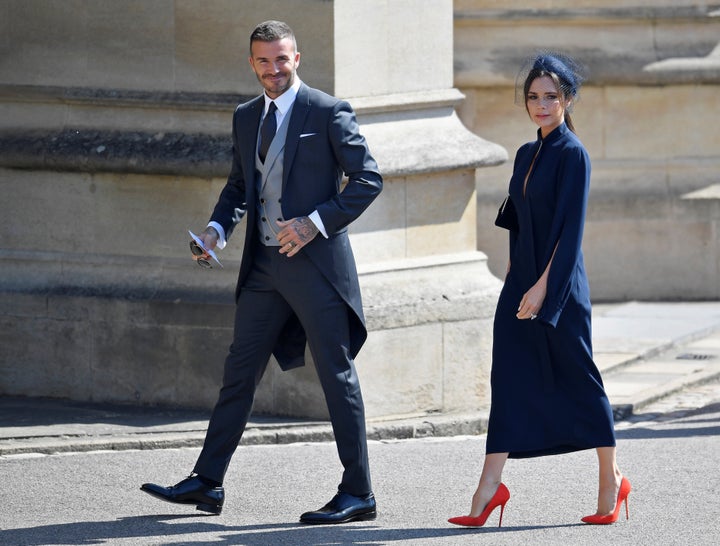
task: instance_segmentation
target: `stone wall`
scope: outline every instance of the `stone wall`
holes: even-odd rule
[[[232,291],[241,255],[235,243],[221,254],[225,268],[205,272],[189,263],[186,229],[202,229],[229,167],[229,123],[234,105],[259,91],[247,64],[247,36],[257,20],[290,17],[303,54],[300,75],[307,83],[349,99],[386,177],[384,193],[352,229],[371,337],[357,360],[370,416],[487,409],[492,316],[506,257],[505,234],[491,224],[509,181],[507,154],[535,135],[523,109],[513,104],[514,75],[521,61],[538,46],[565,50],[587,63],[591,73],[573,117],[593,160],[594,175],[584,248],[595,300],[717,298],[720,285],[718,230],[718,35],[719,17],[705,3],[681,1],[553,1],[540,2],[457,0],[411,2],[306,0],[298,11],[296,1],[229,1],[10,0],[0,3],[0,181],[4,204],[0,229],[0,393],[207,407],[212,405],[231,333]],[[312,367],[283,374],[272,365],[257,395],[256,410],[270,413],[322,417],[326,413]],[[358,37],[358,21],[368,22]]]
[[[564,51],[584,62],[590,73],[572,117],[580,137],[588,148],[594,167],[584,249],[594,300],[623,300],[714,299],[720,296],[720,259],[716,208],[712,191],[697,192],[720,182],[720,137],[714,120],[720,119],[720,11],[703,2],[679,1],[559,1],[535,2],[529,10],[526,2],[508,1],[455,0],[455,84],[468,97],[459,112],[464,124],[508,149],[512,160],[503,166],[478,171],[478,246],[488,254],[491,270],[500,276],[507,262],[507,236],[491,224],[506,190],[515,149],[534,137],[534,128],[522,107],[514,104],[514,80],[522,61],[539,48]]]
[[[0,394],[62,397],[89,400],[209,407],[214,403],[226,352],[232,336],[233,294],[240,257],[243,226],[220,256],[225,269],[201,270],[190,261],[187,229],[203,230],[230,166],[230,123],[234,106],[261,90],[247,63],[249,33],[257,22],[271,18],[286,19],[296,32],[302,56],[299,75],[306,83],[350,100],[385,178],[384,192],[362,218],[350,227],[371,335],[357,360],[369,417],[443,411],[469,411],[488,406],[488,376],[492,317],[499,286],[476,242],[476,169],[506,161],[506,150],[466,130],[455,113],[464,96],[452,87],[452,0],[413,2],[327,0],[277,1],[126,0],[13,0],[0,3],[0,184],[4,191],[4,213],[0,220]],[[257,394],[255,410],[268,413],[324,418],[328,413],[312,366],[282,374],[272,364]]]

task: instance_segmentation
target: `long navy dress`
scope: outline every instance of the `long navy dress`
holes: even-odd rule
[[[582,143],[563,123],[543,139],[538,129],[538,140],[523,145],[517,152],[509,192],[517,213],[519,232],[510,231],[510,269],[500,295],[495,315],[491,379],[492,395],[486,449],[488,453],[508,452],[511,458],[533,457],[615,445],[612,410],[604,389],[601,376],[592,358],[590,293],[582,255],[581,245],[590,179],[590,160]],[[522,296],[542,275],[556,248],[548,278],[546,297],[536,320],[520,320],[516,316]],[[523,185],[532,166],[524,196]]]

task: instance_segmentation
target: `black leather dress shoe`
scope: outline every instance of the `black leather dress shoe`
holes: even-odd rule
[[[204,484],[198,476],[191,476],[170,487],[164,487],[151,483],[146,483],[141,486],[141,490],[155,497],[172,503],[185,504],[195,504],[198,510],[220,515],[224,501],[224,489],[222,486],[214,487]]]
[[[345,523],[353,521],[372,520],[376,518],[376,503],[373,493],[363,497],[358,497],[342,492],[338,492],[328,504],[316,511],[307,512],[301,515],[300,522],[308,524],[332,524]]]

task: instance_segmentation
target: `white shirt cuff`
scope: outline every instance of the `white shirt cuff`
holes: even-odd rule
[[[328,237],[325,227],[317,210],[309,215],[309,219],[313,222],[325,239],[329,238]]]
[[[222,250],[226,245],[227,243],[224,229],[219,223],[213,221],[209,222],[207,227],[211,227],[216,230],[219,236],[217,244],[217,248]]]

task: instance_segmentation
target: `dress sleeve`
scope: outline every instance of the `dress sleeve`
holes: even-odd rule
[[[591,166],[586,150],[581,146],[564,150],[566,155],[560,167],[557,184],[558,192],[557,204],[551,230],[551,245],[547,248],[544,263],[548,263],[552,259],[548,277],[546,298],[538,318],[554,327],[557,323],[570,294],[578,270],[589,189]]]

